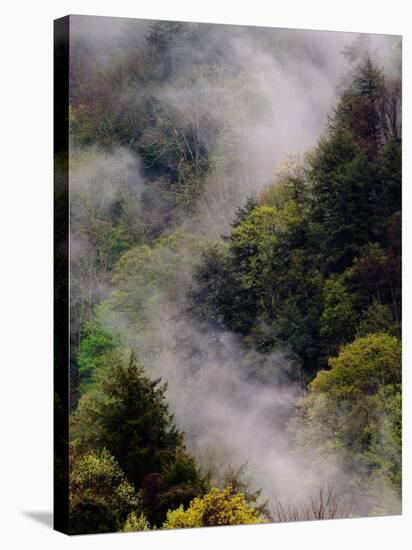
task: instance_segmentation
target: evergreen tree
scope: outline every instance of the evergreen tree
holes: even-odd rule
[[[87,393],[82,396],[73,419],[72,437],[77,452],[86,452],[91,449],[98,451],[107,449],[118,462],[130,481],[137,490],[142,490],[143,498],[143,507],[150,522],[156,523],[162,520],[167,509],[173,504],[187,503],[195,496],[202,493],[204,485],[193,459],[186,454],[183,445],[183,436],[176,428],[164,397],[167,385],[161,385],[159,380],[152,381],[147,378],[133,353],[127,363],[119,352],[115,351],[104,355],[104,363],[96,374],[96,382]]]

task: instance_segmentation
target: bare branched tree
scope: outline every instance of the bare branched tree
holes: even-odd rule
[[[322,482],[317,488],[315,494],[308,499],[309,500],[298,505],[293,505],[277,502],[274,511],[274,521],[279,522],[304,521],[315,520],[345,518],[353,517],[353,505],[344,503],[339,498],[331,486]]]

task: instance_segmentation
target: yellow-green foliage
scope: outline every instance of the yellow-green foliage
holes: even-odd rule
[[[135,512],[131,512],[128,516],[126,521],[122,529],[123,532],[127,532],[146,531],[150,530],[150,525],[147,519],[143,513],[137,514]]]
[[[141,244],[132,248],[122,255],[114,270],[113,279],[116,290],[110,295],[108,302],[114,309],[126,312],[133,320],[138,316],[140,321],[144,320],[146,316],[150,317],[149,310],[158,304],[167,299],[181,303],[184,299],[185,291],[191,280],[191,271],[194,263],[204,244],[201,237],[194,236],[181,230],[177,230],[170,233],[162,235],[152,246]]]
[[[231,239],[231,245],[234,252],[241,260],[247,268],[245,279],[253,283],[261,272],[263,263],[270,258],[277,240],[276,233],[276,228],[279,224],[278,219],[278,214],[275,209],[269,206],[258,206],[249,212],[243,222],[232,230]]]
[[[275,209],[270,206],[263,205],[255,208],[250,212],[242,223],[233,229],[231,237],[234,246],[245,246],[246,244],[259,248],[268,237],[274,233],[277,226],[277,213]]]
[[[81,456],[71,456],[70,475],[70,534],[103,533],[117,531],[122,527],[128,515],[140,507],[140,499],[133,486],[129,483],[115,458],[106,449],[99,452],[94,451]]]
[[[384,333],[380,334],[371,334],[362,338],[358,338],[353,342],[342,347],[338,356],[329,359],[330,371],[320,371],[310,385],[311,390],[318,393],[323,393],[333,398],[351,399],[360,397],[362,395],[375,394],[382,387],[389,384],[396,384],[400,382],[401,374],[401,346],[399,340],[395,337]]]
[[[287,201],[291,198],[290,195],[289,190],[284,183],[277,183],[273,184],[266,188],[258,194],[259,204],[263,206],[273,207],[277,212],[282,209]]]
[[[214,488],[202,498],[198,497],[193,500],[187,510],[184,510],[183,506],[167,513],[167,519],[163,526],[168,529],[228,525],[253,524],[265,523],[258,516],[256,510],[247,505],[246,498],[243,493],[234,493],[232,487],[228,487],[222,490]]]
[[[71,503],[74,504],[80,499],[88,498],[99,502],[103,502],[117,511],[124,513],[138,506],[139,500],[132,485],[129,483],[115,458],[105,449],[100,452],[91,452],[73,461],[70,476],[70,485]]]

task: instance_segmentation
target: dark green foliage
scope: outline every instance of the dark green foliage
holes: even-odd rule
[[[376,179],[375,168],[374,164],[369,162],[353,141],[350,134],[340,131],[333,133],[329,139],[322,141],[310,161],[313,184],[313,202],[312,217],[318,228],[317,238],[324,251],[325,261],[325,269],[329,272],[340,272],[350,265],[361,246],[368,242],[372,235],[373,215],[370,198]]]
[[[165,387],[159,385],[159,381],[152,382],[145,377],[134,356],[125,364],[123,358],[116,351],[105,355],[102,366],[96,375],[96,383],[80,401],[73,421],[73,435],[80,449],[107,449],[118,461],[134,484],[140,486],[145,475],[154,471],[160,471],[162,463],[173,460],[176,447],[181,446],[181,438],[172,422],[171,416],[163,399]]]
[[[107,504],[98,502],[91,498],[85,498],[73,505],[70,511],[70,533],[74,535],[79,534],[107,533],[114,532],[120,528],[116,518],[116,511]]]
[[[215,245],[204,251],[201,262],[197,267],[195,271],[196,284],[192,293],[193,311],[198,318],[213,324],[218,327],[228,327],[246,336],[251,330],[256,319],[257,305],[257,298],[254,289],[243,280],[242,276],[233,269],[233,263],[226,247]]]
[[[341,344],[352,339],[355,333],[357,319],[352,296],[349,291],[343,276],[332,276],[326,280],[323,289],[323,308],[320,321],[320,336],[323,341],[327,355],[334,355]]]
[[[336,353],[340,345],[353,339],[358,334],[377,330],[400,334],[400,235],[401,146],[395,130],[395,111],[400,108],[390,82],[385,82],[382,73],[367,58],[359,67],[351,85],[343,95],[331,121],[328,132],[305,159],[290,158],[278,171],[278,180],[275,186],[261,194],[258,202],[249,201],[239,212],[227,240],[228,250],[210,249],[196,273],[195,299],[200,317],[235,330],[244,336],[246,342],[264,351],[281,345],[309,377],[325,366],[327,356]],[[391,131],[386,127],[391,119]]]
[[[373,191],[372,196],[372,204],[377,214],[374,219],[375,225],[374,231],[377,238],[384,239],[387,232],[387,220],[399,210],[401,205],[402,179],[402,144],[400,140],[392,138],[384,145],[380,151],[377,163],[378,169],[377,177],[375,183],[376,187]]]
[[[159,380],[152,381],[146,377],[142,368],[138,364],[134,353],[127,363],[119,352],[113,351],[105,354],[101,365],[95,376],[96,382],[81,399],[74,417],[72,435],[75,447],[80,452],[85,452],[90,449],[100,450],[107,449],[117,461],[131,483],[138,489],[142,489],[143,499],[143,508],[150,522],[157,523],[163,519],[171,501],[184,503],[203,491],[203,482],[193,461],[184,451],[182,434],[178,432],[164,398],[166,386],[160,384]]]
[[[383,121],[379,107],[385,91],[385,84],[382,72],[375,66],[370,57],[367,57],[360,65],[353,79],[350,87],[344,93],[338,105],[332,125],[335,127],[343,127],[352,133],[356,141],[365,153],[369,156],[376,155],[379,146],[383,137]]]

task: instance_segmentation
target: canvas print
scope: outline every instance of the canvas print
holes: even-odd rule
[[[401,514],[401,36],[82,16],[69,16],[55,21],[55,528],[69,534],[122,532],[390,515]]]

